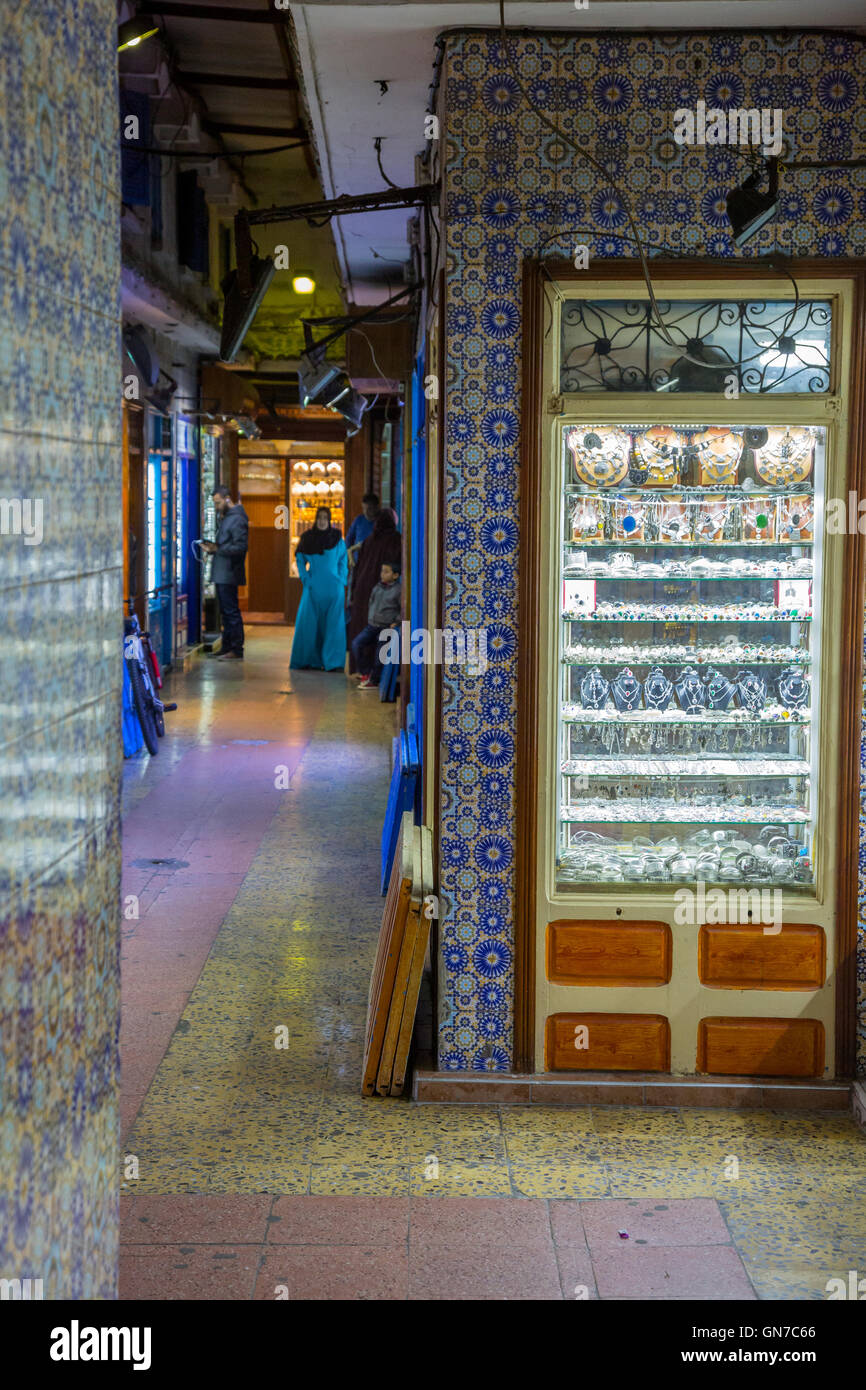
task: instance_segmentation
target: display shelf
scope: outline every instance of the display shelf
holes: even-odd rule
[[[562,614],[563,622],[571,624],[579,622],[616,624],[631,623],[728,623],[749,624],[770,622],[807,623],[812,621],[813,613],[801,614],[782,609],[773,609],[758,615],[735,614],[727,612],[709,613],[705,611],[694,612],[686,608],[672,611],[666,606],[655,611],[648,605],[635,612],[623,611],[616,615],[604,613],[572,613],[565,610]]]
[[[566,824],[600,824],[719,825],[736,825],[805,824],[810,821],[811,814],[806,808],[759,805],[745,806],[706,807],[672,801],[668,804],[648,806],[646,802],[625,798],[621,798],[602,809],[593,805],[563,805],[560,809],[560,820]]]
[[[686,885],[704,883],[707,891],[717,888],[726,888],[765,890],[779,889],[801,891],[807,887],[811,873],[808,866],[802,878],[796,878],[794,869],[786,876],[774,877],[772,872],[759,876],[738,873],[735,869],[708,875],[706,870],[679,872],[665,868],[655,872],[638,863],[623,861],[604,870],[604,882],[615,887],[625,882]],[[598,869],[576,870],[560,865],[557,872],[563,886],[595,884],[599,874]]]
[[[562,429],[558,594],[560,671],[556,768],[559,790],[557,872],[566,882],[649,881],[664,879],[654,852],[622,845],[596,853],[581,879],[569,866],[582,827],[610,825],[615,839],[649,825],[680,827],[674,846],[708,827],[744,827],[733,835],[743,861],[732,882],[810,881],[816,758],[810,735],[820,699],[814,623],[822,601],[822,538],[813,532],[824,491],[824,430],[818,426],[780,428],[639,425],[613,426],[589,423]],[[752,846],[763,828],[782,824],[801,838],[781,837],[765,865],[766,848]],[[706,709],[711,698],[727,708]]]
[[[619,485],[603,486],[569,483],[564,486],[565,495],[597,500],[614,501],[625,498],[643,501],[667,500],[673,495],[685,502],[707,498],[724,497],[726,501],[759,502],[764,498],[796,498],[813,495],[813,489],[808,483],[792,484],[781,487],[753,487],[747,492],[741,488],[722,485],[697,485],[672,482],[645,486],[625,486]]]
[[[744,664],[777,665],[811,665],[811,656],[803,648],[771,648],[766,655],[748,654],[722,655],[719,649],[681,648],[677,647],[644,649],[620,647],[596,647],[580,649],[569,648],[560,658],[561,665],[570,666],[612,666],[626,664],[642,666],[740,666]]]
[[[711,542],[704,540],[677,541],[616,539],[596,539],[582,540],[566,539],[562,542],[566,549],[580,550],[597,548],[634,549],[662,549],[666,551],[682,548],[695,549],[741,549],[746,548],[764,551],[769,548],[784,549],[807,547],[814,547],[815,541],[802,539],[792,540],[723,540]]]
[[[683,767],[686,757],[676,758],[616,758],[588,757],[564,761],[559,765],[562,776],[569,777],[608,778],[617,776],[652,779],[658,777],[673,778],[688,777],[696,779],[722,777],[762,780],[783,777],[808,777],[810,770],[809,763],[797,758],[769,760],[757,757],[734,759],[707,756],[703,752],[699,762]]]
[[[615,709],[593,710],[569,703],[561,705],[560,716],[563,724],[608,725],[624,724],[643,725],[674,725],[720,727],[731,729],[756,726],[764,726],[777,728],[801,726],[811,722],[810,710],[785,710],[780,705],[769,712],[765,710],[758,714],[746,709],[704,711],[699,714],[689,714],[680,709],[619,711]]]
[[[563,578],[578,580],[585,579],[600,583],[637,582],[651,584],[685,583],[692,584],[712,582],[778,582],[790,579],[810,579],[811,573],[799,574],[760,573],[737,571],[726,573],[676,574],[669,572],[649,574],[631,571],[601,572],[590,566],[585,569],[563,569]]]

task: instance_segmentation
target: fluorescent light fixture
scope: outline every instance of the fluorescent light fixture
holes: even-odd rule
[[[159,32],[159,26],[151,16],[138,16],[124,22],[118,26],[118,42],[117,51],[120,52],[138,45]]]
[[[246,293],[241,289],[238,270],[231,271],[221,284],[225,297],[219,359],[225,362],[234,361],[275,273],[274,261],[270,258],[262,258],[252,255],[250,260],[249,281],[250,288]]]

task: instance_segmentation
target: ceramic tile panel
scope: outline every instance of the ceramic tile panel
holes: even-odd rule
[[[4,329],[0,336],[0,498],[22,503],[20,527],[0,533],[0,1243],[0,1277],[42,1278],[45,1299],[116,1297],[118,1183],[120,750],[118,636],[121,607],[119,341],[118,103],[116,85],[116,7],[112,0],[6,0],[0,42],[0,283]]]
[[[444,627],[487,628],[489,667],[482,676],[454,666],[442,669],[441,940],[442,955],[438,1063],[442,1070],[509,1071],[512,1065],[516,657],[521,633],[517,605],[522,257],[569,253],[577,241],[588,245],[591,258],[636,256],[623,199],[562,141],[544,118],[606,163],[614,179],[631,189],[636,217],[649,252],[729,258],[734,254],[723,201],[742,165],[725,146],[700,149],[674,144],[673,111],[704,99],[709,107],[780,107],[790,159],[856,158],[866,155],[863,46],[837,33],[513,34],[509,45],[514,65],[537,110],[527,110],[496,29],[446,34],[439,97],[444,216],[446,402]],[[829,258],[866,256],[866,170],[808,171],[783,179],[779,215],[738,254],[753,258],[772,250]],[[860,1065],[866,1073],[866,829],[861,829]]]

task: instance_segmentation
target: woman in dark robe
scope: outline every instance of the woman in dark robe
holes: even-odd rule
[[[331,525],[331,514],[329,508],[321,507],[317,512],[315,525],[302,533],[296,551],[296,565],[304,587],[296,619],[290,662],[292,668],[323,669],[328,671],[345,669],[346,633],[344,617],[345,589],[348,576],[347,550],[340,529]]]
[[[369,601],[373,589],[380,581],[381,564],[400,564],[402,556],[402,537],[397,528],[396,514],[389,508],[383,508],[376,517],[373,530],[361,546],[353,572],[349,613],[347,624],[347,642],[349,650],[350,671],[355,671],[351,648],[352,640],[366,627]]]

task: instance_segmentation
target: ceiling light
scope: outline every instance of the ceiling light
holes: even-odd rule
[[[765,162],[769,188],[763,193],[757,188],[761,178],[761,170],[756,170],[746,178],[742,184],[729,192],[726,201],[727,216],[731,224],[734,243],[739,247],[745,244],[776,214],[778,206],[778,162],[774,158]]]
[[[316,282],[314,277],[310,271],[299,271],[293,276],[292,283],[293,290],[296,294],[303,295],[310,295],[314,293],[316,288]]]
[[[136,46],[159,32],[158,26],[152,18],[148,16],[135,17],[126,21],[118,26],[118,38],[117,51],[120,52]]]

